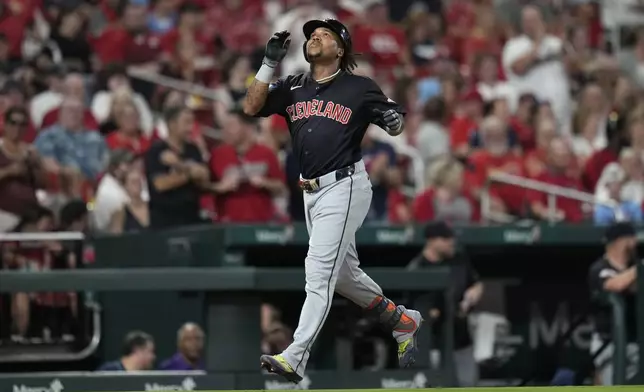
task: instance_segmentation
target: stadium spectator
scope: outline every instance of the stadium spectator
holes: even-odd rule
[[[416,145],[418,149],[426,167],[434,161],[449,154],[449,146],[450,141],[448,132],[444,125],[446,118],[446,109],[444,101],[441,97],[435,97],[427,101],[424,108],[424,119],[419,128],[416,137]]]
[[[636,39],[634,47],[632,51],[626,51],[620,54],[620,65],[630,80],[631,80],[640,88],[644,88],[644,28],[640,28],[636,35]]]
[[[222,83],[219,87],[215,89],[216,99],[214,104],[215,116],[216,121],[220,124],[226,123],[226,116],[230,110],[240,105],[245,96],[247,87],[248,78],[251,72],[250,63],[250,59],[245,56],[238,56],[234,55],[224,63],[222,73]]]
[[[578,173],[573,162],[574,156],[569,145],[565,139],[560,137],[555,137],[550,142],[548,148],[547,169],[535,178],[537,181],[570,189],[581,190],[582,186],[578,178]],[[551,221],[558,221],[579,222],[583,219],[583,215],[580,203],[576,200],[563,197],[557,197],[554,211],[549,210],[546,193],[538,191],[529,191],[527,197],[529,201],[532,214],[539,219]]]
[[[637,239],[635,230],[631,223],[622,222],[610,225],[604,233],[605,251],[603,256],[590,266],[588,275],[592,301],[594,305],[592,315],[594,329],[591,342],[591,353],[595,353],[607,341],[611,342],[614,338],[612,331],[612,309],[606,297],[610,293],[618,294],[624,300],[625,308],[625,321],[627,346],[626,351],[626,365],[627,379],[632,377],[636,372],[639,356],[637,343],[636,320],[636,288],[635,284],[637,279],[636,252]],[[614,344],[609,343],[608,347],[593,359],[600,378],[601,385],[613,385],[613,366]]]
[[[4,112],[10,108],[28,108],[29,104],[24,86],[19,82],[10,80],[5,83],[4,87],[0,89],[0,114],[0,128],[4,119]],[[27,143],[32,143],[36,137],[37,132],[31,121],[29,121],[27,126],[22,134],[22,140]]]
[[[161,37],[161,48],[164,60],[170,62],[172,71],[183,75],[184,79],[195,82],[200,81],[206,81],[206,79],[197,79],[196,75],[210,69],[214,66],[213,55],[215,51],[214,45],[214,41],[211,37],[204,33],[204,10],[202,6],[186,0],[180,7],[179,12],[177,26]],[[191,77],[186,76],[189,74],[184,69],[190,69]]]
[[[155,345],[152,336],[144,332],[138,331],[132,331],[127,334],[124,340],[122,348],[122,356],[120,359],[108,362],[100,366],[97,370],[102,371],[132,372],[148,370],[151,370],[156,357],[155,352]]]
[[[147,26],[150,32],[157,34],[164,34],[171,30],[175,27],[177,20],[177,8],[179,3],[175,0],[157,0],[152,2],[152,6],[147,19]]]
[[[458,64],[462,64],[465,59],[463,44],[475,22],[476,11],[472,2],[465,0],[456,0],[449,3],[445,9],[444,15],[446,26],[445,25],[446,34],[444,38],[445,42],[449,49],[450,58]]]
[[[521,156],[517,154],[516,150],[512,150],[509,143],[508,130],[507,124],[495,117],[488,117],[481,123],[480,130],[482,148],[474,151],[469,157],[468,161],[471,169],[467,171],[465,176],[468,187],[476,197],[481,196],[483,186],[488,176],[496,171],[517,176],[523,176],[523,164]],[[524,190],[510,185],[498,184],[492,184],[490,188],[492,209],[499,213],[509,213],[513,215],[520,215],[523,211]]]
[[[454,320],[454,357],[442,359],[454,361],[454,365],[457,381],[459,387],[472,387],[478,383],[479,375],[478,365],[474,358],[473,342],[467,316],[479,302],[483,294],[484,288],[479,276],[470,263],[468,257],[462,251],[456,252],[456,236],[454,230],[443,221],[435,221],[428,224],[425,228],[424,233],[426,241],[421,253],[408,264],[407,269],[413,271],[433,268],[434,266],[447,265],[452,268],[451,289],[457,303],[456,308],[452,310],[456,316]],[[432,330],[436,336],[434,341],[440,341],[444,339],[439,336],[442,329],[439,325],[444,322],[445,304],[442,293],[433,293],[416,299],[417,303],[428,310],[428,316],[432,319],[435,326]]]
[[[546,171],[547,167],[546,163],[547,159],[548,149],[553,138],[557,137],[557,132],[556,123],[552,120],[545,119],[536,124],[536,147],[532,150],[524,154],[524,174],[530,178],[536,178]]]
[[[51,103],[58,101],[53,107],[53,108],[44,114],[41,124],[36,126],[44,129],[54,125],[59,121],[60,111],[63,102],[65,98],[72,98],[79,101],[83,106],[82,119],[85,129],[92,130],[98,130],[98,123],[91,112],[90,109],[85,106],[87,102],[85,81],[82,75],[78,73],[68,73],[65,78],[63,87],[64,93]]]
[[[483,55],[487,55],[491,56],[496,60],[501,54],[503,47],[503,43],[502,26],[498,24],[492,8],[488,6],[480,5],[477,7],[474,25],[470,30],[469,34],[465,39],[463,43],[464,63],[469,70],[473,70],[476,64],[477,58]],[[499,71],[498,65],[495,61],[494,65],[497,67],[495,71]]]
[[[117,117],[121,117],[124,108],[128,106],[136,106],[133,95],[129,89],[125,87],[121,87],[111,94],[111,100],[107,117],[100,123],[99,130],[102,135],[107,136],[119,129],[119,124],[117,124]],[[139,120],[138,127],[142,125]]]
[[[94,95],[91,104],[91,110],[93,115],[98,122],[102,124],[114,119],[118,110],[119,101],[131,100],[136,107],[140,118],[140,129],[149,137],[151,136],[154,128],[154,121],[151,109],[143,95],[133,91],[125,67],[120,64],[108,64],[98,78],[98,90]]]
[[[56,341],[71,342],[75,339],[74,334],[77,330],[78,312],[78,297],[76,292],[52,292],[48,293],[38,293],[35,297],[32,306],[36,316],[35,323],[38,327],[37,336],[42,336],[46,342]],[[44,271],[66,269],[74,269],[83,263],[83,243],[78,241],[64,241],[48,240],[39,244],[45,251],[45,261],[40,269]],[[58,231],[87,233],[89,227],[88,223],[89,215],[85,202],[81,200],[71,200],[60,209]],[[52,216],[46,221],[50,225],[40,231],[54,231],[53,214],[45,212],[45,217]]]
[[[269,3],[259,0],[237,0],[212,3],[207,3],[205,31],[207,35],[215,38],[220,49],[227,48],[234,49],[235,52],[247,55],[253,52],[259,44],[262,49],[262,57],[266,42],[274,32],[269,24],[276,18],[267,18],[265,10],[271,9],[276,10],[278,15],[282,13],[281,4],[275,2]]]
[[[271,149],[257,142],[256,130],[257,126],[257,119],[246,116],[238,106],[228,113],[224,131],[224,139],[225,143],[215,148],[211,154],[210,167],[214,182],[210,187],[212,192],[216,194],[215,199],[219,220],[226,222],[266,222],[276,219],[277,212],[273,203],[273,198],[284,194],[286,190],[284,173],[280,166],[277,156]]]
[[[465,224],[474,222],[479,220],[479,211],[478,204],[464,185],[464,167],[460,162],[450,157],[445,157],[434,162],[428,169],[428,188],[416,196],[413,202],[413,217],[418,222],[428,222],[434,220],[440,220],[456,224]]]
[[[644,201],[644,156],[630,148],[625,148],[620,153],[618,162],[620,167],[625,172],[625,182],[622,189],[622,199],[633,201],[640,204]]]
[[[605,120],[603,120],[601,114],[597,114],[589,111],[578,111],[573,121],[573,135],[571,140],[573,151],[578,158],[583,162],[587,161],[594,153],[606,147],[607,142],[605,134]],[[603,144],[600,148],[597,147]],[[600,134],[604,135],[603,138]]]
[[[389,176],[392,169],[397,165],[397,158],[394,148],[388,144],[374,139],[371,133],[376,129],[372,129],[365,134],[362,143],[362,154],[366,169],[372,184],[373,194],[370,209],[366,217],[367,221],[380,222],[387,219],[387,198],[389,190]]]
[[[623,170],[613,171],[605,171],[600,179],[600,183],[606,188],[606,196],[602,203],[594,205],[594,223],[600,225],[608,225],[615,222],[626,221],[637,223],[642,222],[642,209],[641,205],[631,200],[623,199],[622,194],[623,186],[625,178],[625,173]],[[604,178],[605,174],[608,178]]]
[[[388,9],[385,0],[369,0],[365,6],[364,19],[354,28],[353,35],[354,51],[364,54],[374,67],[375,72],[378,77],[387,77],[391,78],[398,67],[402,67],[406,72],[406,76],[413,76],[415,72],[413,68],[405,34],[403,30],[391,22],[388,17]]]
[[[577,111],[581,113],[591,114],[596,117],[594,120],[596,127],[594,134],[588,137],[591,142],[592,152],[606,147],[607,141],[605,132],[607,119],[612,109],[611,103],[606,96],[606,92],[599,84],[589,83],[582,89]],[[592,132],[592,128],[588,132]],[[583,124],[587,126],[590,124]]]
[[[79,7],[74,9],[65,10],[59,15],[53,24],[50,38],[56,45],[67,67],[74,69],[80,72],[87,73],[92,70],[91,58],[93,54],[91,46],[88,40],[86,29],[86,19]]]
[[[459,100],[452,118],[449,124],[450,141],[450,145],[455,154],[459,156],[465,156],[471,151],[469,146],[472,133],[478,126],[483,116],[483,101],[481,95],[475,90],[471,90],[461,94],[460,98],[456,97]],[[450,101],[445,97],[446,91],[443,91],[443,97],[446,103]]]
[[[116,149],[110,152],[110,156],[106,172],[101,178],[98,184],[95,198],[93,202],[93,227],[99,231],[104,231],[108,228],[112,215],[123,207],[129,199],[127,192],[124,185],[127,173],[133,171],[134,154],[128,150],[120,149]]]
[[[537,109],[538,107],[536,99],[532,94],[521,94],[517,99],[516,107],[510,120],[510,125],[518,135],[522,147],[525,151],[529,151],[535,148],[535,121]]]
[[[35,147],[44,159],[44,164],[47,171],[61,177],[63,184],[63,189],[68,194],[80,196],[83,181],[95,181],[105,168],[108,160],[108,149],[101,135],[94,129],[87,129],[83,123],[83,115],[84,107],[78,99],[67,97],[62,103],[60,109],[60,122],[40,132],[35,142]]]
[[[503,64],[505,73],[511,85],[521,93],[529,92],[535,95],[539,100],[551,102],[555,112],[560,131],[567,135],[570,131],[571,103],[568,80],[562,60],[563,50],[563,42],[558,38],[548,34],[540,9],[535,6],[525,6],[522,11],[522,26],[523,34],[507,41],[503,51]]]
[[[41,244],[25,242],[3,242],[2,247],[2,269],[28,271],[39,271],[45,263],[47,256],[45,250]],[[31,320],[32,312],[32,301],[30,293],[16,293],[11,296],[12,341],[24,342],[27,337],[35,335],[37,327]],[[26,211],[12,230],[15,233],[32,233],[46,231],[49,218],[45,210],[37,208]],[[42,329],[38,335],[42,337]]]
[[[206,186],[209,180],[209,172],[196,145],[189,141],[194,121],[194,115],[191,110],[184,107],[177,107],[166,110],[164,117],[168,127],[168,137],[164,140],[157,140],[144,155],[144,164],[150,196],[149,208],[150,212],[150,227],[154,229],[160,229],[201,223],[199,199],[201,188]]]
[[[597,200],[606,201],[611,199],[610,190],[607,186],[608,182],[615,178],[621,178],[622,180],[620,195],[619,199],[631,201],[639,205],[644,201],[644,159],[641,154],[637,154],[632,148],[624,148],[620,153],[619,158],[617,162],[609,163],[603,170],[594,192]]]
[[[144,180],[142,174],[136,170],[126,172],[124,180],[124,186],[127,196],[127,200],[120,209],[116,210],[112,215],[110,221],[110,232],[116,234],[128,232],[138,232],[146,230],[149,226],[150,222],[150,218],[148,202],[143,198],[144,194],[143,190]]]
[[[45,78],[46,90],[32,97],[29,108],[30,112],[31,121],[36,127],[40,128],[42,125],[44,116],[52,110],[58,107],[62,101],[62,98],[65,91],[65,73],[63,68],[57,65],[51,65],[46,71],[44,78]]]
[[[136,70],[154,73],[158,71],[160,67],[158,61],[160,46],[160,40],[158,36],[150,32],[147,27],[147,1],[138,0],[124,2],[114,9],[118,21],[109,25],[94,42],[94,50],[102,66],[113,63],[119,63],[131,66]]]
[[[5,109],[12,107],[26,107],[27,101],[27,92],[22,83],[16,80],[7,80],[0,91],[0,95],[2,99],[4,108]]]
[[[587,159],[582,172],[582,182],[586,190],[595,190],[599,179],[605,167],[609,164],[617,161],[621,150],[626,146],[631,145],[631,137],[626,126],[626,120],[624,116],[614,112],[608,118],[606,131],[608,142],[607,148],[597,151]]]
[[[522,154],[521,141],[517,133],[510,123],[510,115],[508,101],[506,97],[498,96],[484,104],[484,115],[487,117],[494,117],[504,124],[507,130],[508,145],[518,154]],[[476,128],[470,129],[469,136],[469,145],[471,150],[475,150],[483,146],[482,145],[481,132]],[[534,144],[534,135],[523,135],[524,137],[524,141],[527,145]],[[525,141],[526,136],[530,139]]]
[[[414,220],[411,205],[409,198],[405,193],[404,186],[404,176],[402,172],[399,168],[394,168],[389,172],[388,179],[389,188],[387,196],[387,221],[392,224],[411,224]]]
[[[406,38],[408,43],[411,60],[414,65],[419,68],[418,74],[431,73],[433,62],[441,56],[447,56],[446,49],[440,43],[440,20],[436,15],[432,15],[425,13],[419,13],[411,16],[407,30],[407,34]]]
[[[200,370],[206,371],[202,355],[204,344],[205,335],[200,326],[194,323],[186,323],[177,331],[177,352],[171,357],[162,362],[159,368],[161,370],[179,371]]]
[[[511,113],[516,113],[518,102],[517,90],[506,81],[500,79],[500,67],[498,57],[492,54],[487,53],[479,56],[475,61],[473,70],[475,77],[475,83],[476,89],[486,103],[501,97],[506,97],[508,101],[509,109]]]
[[[11,108],[4,113],[4,125],[0,140],[0,195],[0,211],[3,217],[1,226],[5,229],[15,220],[30,210],[38,206],[38,201],[36,197],[36,190],[45,186],[45,178],[41,159],[33,147],[22,141],[23,134],[29,125],[28,114],[23,108]]]
[[[140,126],[141,122],[139,113],[136,106],[131,102],[125,105],[116,113],[114,119],[118,129],[106,136],[106,143],[111,150],[118,149],[124,149],[130,151],[136,156],[140,156],[146,152],[150,146],[151,141],[141,129]]]

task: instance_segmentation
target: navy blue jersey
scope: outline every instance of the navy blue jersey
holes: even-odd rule
[[[257,116],[264,117],[277,114],[286,118],[292,139],[293,151],[298,162],[302,176],[307,179],[312,179],[353,164],[361,159],[360,145],[369,124],[377,119],[372,110],[377,109],[383,111],[393,109],[404,115],[402,107],[385,95],[374,81],[366,77],[341,72],[328,83],[318,84],[308,73],[285,77],[270,85],[267,100]]]

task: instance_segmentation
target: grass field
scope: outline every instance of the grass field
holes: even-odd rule
[[[506,387],[484,388],[446,388],[442,389],[438,388],[426,389],[374,389],[352,390],[310,390],[310,392],[391,392],[400,392],[419,391],[436,392],[437,390],[453,392],[528,392],[532,391],[539,392],[590,392],[599,391],[603,392],[622,391],[644,392],[644,386],[632,386],[610,387],[531,387]],[[224,392],[222,391],[206,391],[209,392]],[[258,391],[245,391],[248,392],[260,392]]]
[[[592,392],[599,391],[603,392],[620,391],[644,392],[644,386],[625,386],[603,387],[533,387],[527,386],[523,387],[467,388],[443,388],[421,389],[359,389],[351,390],[308,390],[312,392],[398,392],[420,391],[435,392],[438,390],[452,392],[532,392]],[[259,392],[261,391],[244,390],[244,392]],[[226,392],[224,391],[201,391],[204,392]]]

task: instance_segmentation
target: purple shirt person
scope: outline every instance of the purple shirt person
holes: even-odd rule
[[[162,370],[182,371],[197,370],[205,370],[205,364],[202,358],[202,354],[204,343],[204,333],[200,326],[194,323],[186,323],[178,330],[178,340],[177,344],[178,352],[171,357],[163,361],[159,369]]]

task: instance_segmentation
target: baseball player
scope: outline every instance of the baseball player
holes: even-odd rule
[[[386,96],[372,79],[351,74],[356,65],[352,51],[351,37],[345,26],[335,19],[310,20],[302,27],[306,40],[303,49],[306,60],[311,64],[309,73],[285,76],[272,84],[274,71],[287,52],[290,43],[288,31],[278,32],[268,41],[262,65],[247,92],[243,106],[246,114],[264,117],[276,114],[286,117],[293,143],[293,151],[299,163],[301,176],[300,186],[303,191],[307,229],[310,237],[308,253],[305,262],[306,284],[305,289],[307,294],[293,342],[283,353],[273,356],[261,356],[260,361],[262,367],[295,383],[302,380],[312,346],[321,329],[330,310],[333,294],[337,292],[377,316],[385,328],[391,331],[398,344],[398,359],[401,367],[407,367],[414,363],[414,357],[417,351],[416,336],[423,320],[420,313],[395,304],[384,296],[381,288],[360,269],[354,234],[362,224],[369,210],[372,196],[371,184],[361,156],[361,141],[370,123],[376,124],[393,136],[402,134],[404,109]]]

